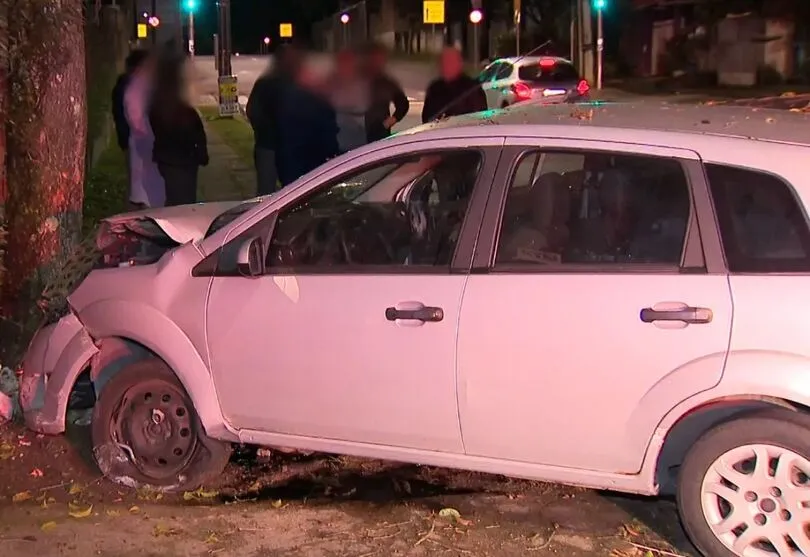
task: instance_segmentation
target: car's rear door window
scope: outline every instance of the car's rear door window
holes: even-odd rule
[[[518,71],[518,76],[520,80],[538,84],[545,84],[552,85],[556,84],[578,82],[579,76],[573,65],[565,61],[558,61],[548,62],[541,60],[541,62],[522,65]]]
[[[774,175],[750,169],[708,163],[705,168],[718,220],[722,242],[729,271],[733,273],[759,273],[810,272],[810,231],[805,213],[791,186],[784,180]]]
[[[551,271],[578,265],[604,265],[613,268],[631,265],[665,266],[677,270],[681,263],[691,214],[691,200],[688,182],[681,163],[677,159],[640,155],[630,155],[583,151],[538,151],[523,154],[514,171],[503,214],[496,255],[495,270],[545,269]]]

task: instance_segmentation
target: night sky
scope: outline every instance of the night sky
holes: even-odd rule
[[[274,44],[278,42],[279,23],[290,22],[294,24],[296,39],[309,40],[313,22],[336,12],[339,6],[339,0],[232,0],[232,43],[235,52],[256,53],[264,36],[269,36]],[[213,50],[213,34],[217,32],[217,7],[216,0],[200,0],[200,8],[195,22],[197,50],[199,54],[211,54]]]

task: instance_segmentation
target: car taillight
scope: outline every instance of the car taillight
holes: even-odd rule
[[[586,95],[589,91],[590,87],[587,81],[583,79],[578,84],[576,89],[579,95],[582,96]]]
[[[512,89],[517,99],[521,100],[525,100],[531,98],[532,94],[531,88],[523,83],[517,83],[512,86]]]

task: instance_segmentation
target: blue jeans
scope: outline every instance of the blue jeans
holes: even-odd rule
[[[278,173],[276,162],[276,154],[274,150],[263,148],[255,145],[254,150],[254,161],[257,178],[257,196],[266,195],[277,191]]]

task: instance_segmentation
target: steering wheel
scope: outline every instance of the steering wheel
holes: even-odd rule
[[[391,232],[389,223],[385,217],[373,209],[367,208],[356,208],[338,217],[332,226],[332,233],[325,243],[323,251],[323,259],[351,265],[356,263],[383,264],[396,262],[396,252],[389,237]],[[342,258],[330,257],[337,249]]]

